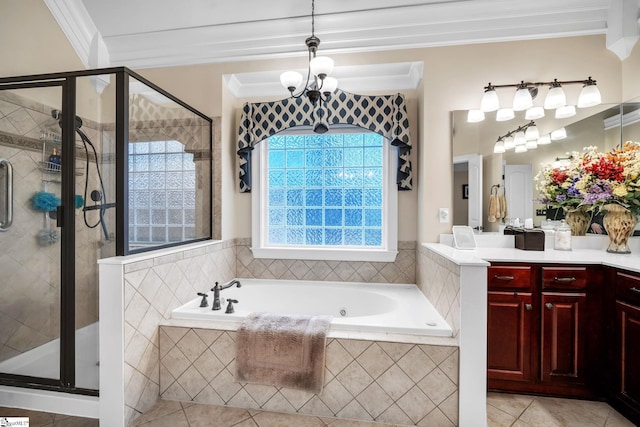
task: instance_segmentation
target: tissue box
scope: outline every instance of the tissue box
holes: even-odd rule
[[[515,247],[522,250],[544,251],[545,239],[545,232],[540,229],[524,229],[514,229]]]

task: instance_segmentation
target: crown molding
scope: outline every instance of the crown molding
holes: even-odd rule
[[[330,75],[338,80],[340,89],[352,93],[377,93],[392,92],[417,89],[423,75],[424,66],[423,62],[405,62],[401,63],[373,64],[357,66],[336,66]],[[286,70],[271,70],[273,71],[228,74],[223,76],[228,89],[236,98],[243,99],[269,97],[285,98],[290,94],[283,88],[280,82],[280,74]],[[297,71],[306,76],[308,70],[298,69]]]

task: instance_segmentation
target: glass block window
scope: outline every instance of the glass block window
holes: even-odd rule
[[[344,134],[316,134],[272,136],[268,141],[267,189],[268,245],[346,246],[351,247],[381,247],[383,230],[383,137],[374,133],[348,133]]]
[[[186,152],[183,144],[175,140],[161,141],[135,142],[129,144],[129,237],[131,248],[168,243],[173,243],[196,238],[196,171],[193,154]]]

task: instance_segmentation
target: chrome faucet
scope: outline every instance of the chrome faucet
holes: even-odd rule
[[[212,306],[212,310],[221,310],[220,299],[220,291],[226,289],[235,285],[239,288],[241,285],[240,281],[236,280],[232,280],[232,281],[224,285],[220,285],[216,281],[214,286],[211,290],[214,294],[214,300]]]

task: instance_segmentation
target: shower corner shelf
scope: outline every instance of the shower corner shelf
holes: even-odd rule
[[[40,161],[38,165],[40,171],[46,174],[55,175],[59,175],[61,172],[61,166],[62,165],[46,161]],[[75,176],[82,176],[84,172],[80,169],[76,169]]]

